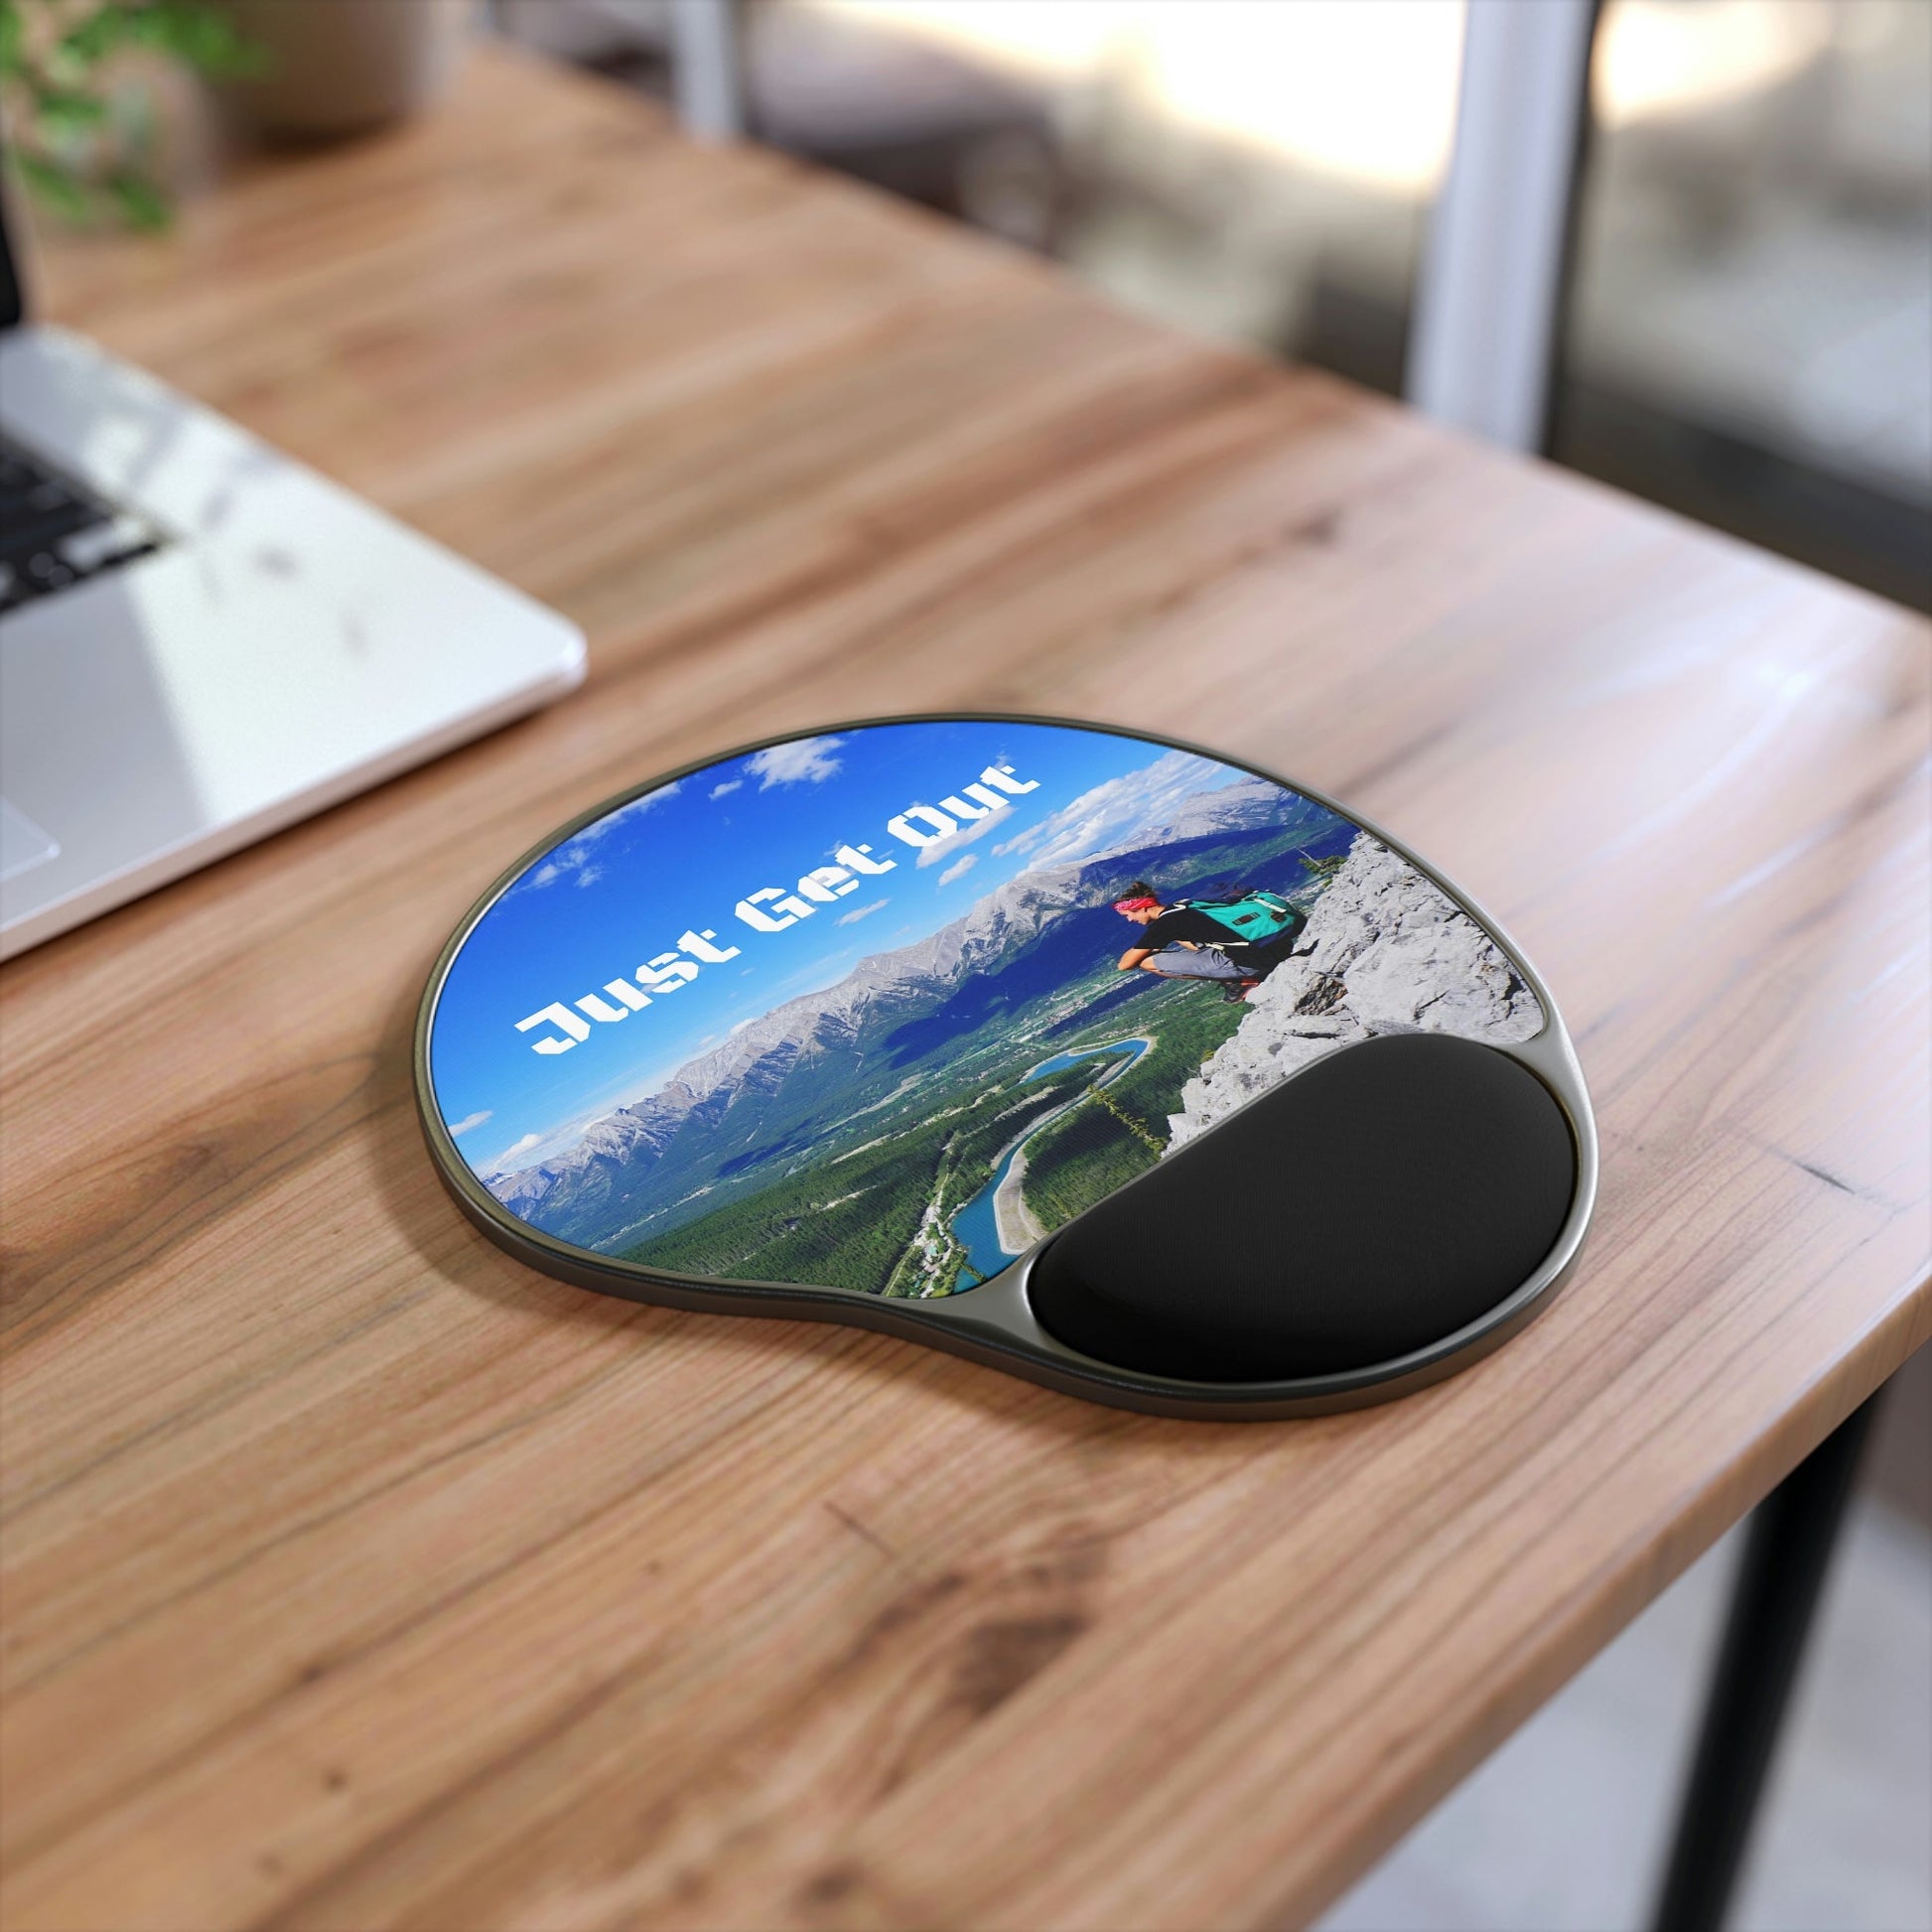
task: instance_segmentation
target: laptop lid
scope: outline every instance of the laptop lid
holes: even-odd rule
[[[0,183],[0,330],[15,328],[23,319],[24,307],[19,278],[7,230],[8,195]]]

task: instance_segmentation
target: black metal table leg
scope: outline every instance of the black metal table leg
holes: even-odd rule
[[[1653,1932],[1722,1932],[1784,1715],[1878,1395],[1874,1395],[1809,1455],[1752,1513],[1666,1871],[1652,1922]]]

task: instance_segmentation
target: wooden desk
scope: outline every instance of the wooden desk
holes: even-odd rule
[[[498,56],[477,60],[448,111],[397,136],[254,169],[193,208],[174,239],[60,248],[52,308],[574,616],[592,634],[593,682],[572,701],[25,957],[4,971],[8,1278],[4,1409],[6,1919],[12,1927],[1272,1926],[1315,1912],[1856,1406],[1927,1333],[1927,626],[1894,609],[1549,470],[1466,445],[1338,382],[1204,347],[1111,310],[1044,267],[772,154],[699,152],[618,90]],[[1390,1408],[1301,1424],[1202,1427],[1106,1412],[893,1340],[834,1328],[678,1315],[598,1298],[527,1273],[466,1227],[434,1179],[410,1111],[409,1020],[438,943],[505,859],[599,796],[717,746],[856,714],[983,704],[1167,728],[1308,778],[1411,836],[1505,918],[1564,999],[1601,1113],[1604,1194],[1584,1271],[1551,1313],[1473,1372]]]

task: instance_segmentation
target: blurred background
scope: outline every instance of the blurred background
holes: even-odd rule
[[[1604,0],[1596,30],[1568,300],[1560,323],[1548,451],[1561,463],[1923,610],[1932,602],[1932,6],[1925,0]],[[1402,392],[1419,261],[1452,144],[1465,9],[1444,0],[741,0],[735,11],[736,114],[745,132],[1055,257],[1117,299],[1178,327],[1325,366],[1392,394]],[[495,0],[499,28],[660,94],[672,92],[677,0]]]

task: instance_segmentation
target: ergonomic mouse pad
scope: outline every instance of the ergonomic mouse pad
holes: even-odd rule
[[[812,1315],[887,1327],[1102,1400],[1187,1415],[1284,1414],[1371,1399],[1435,1378],[1498,1341],[1541,1304],[1575,1257],[1594,1187],[1594,1138],[1580,1072],[1546,990],[1492,923],[1406,850],[1317,794],[1189,747],[1076,723],[974,716],[885,720],[766,743],[648,783],[570,825],[493,886],[452,940],[427,989],[418,1034],[419,1098],[438,1166],[466,1212],[525,1260],[591,1287],[690,1307]]]

